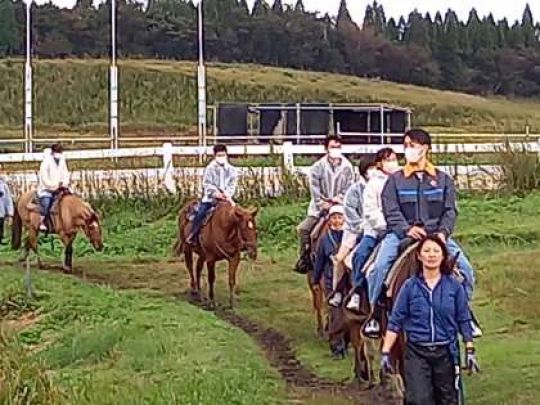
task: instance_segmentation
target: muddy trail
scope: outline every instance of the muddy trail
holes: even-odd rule
[[[289,338],[275,329],[266,327],[243,316],[219,304],[213,311],[218,318],[243,331],[253,339],[262,350],[269,364],[278,371],[280,375],[287,385],[303,397],[309,396],[316,399],[319,395],[332,398],[338,398],[352,404],[396,404],[400,402],[387,391],[379,388],[366,391],[359,389],[357,385],[351,382],[337,382],[319,376],[303,364],[296,356]],[[86,282],[94,284],[109,286],[113,288],[135,290],[140,289],[156,291],[168,296],[183,300],[199,308],[207,310],[206,304],[181,288],[177,278],[178,268],[171,263],[160,263],[159,277],[155,274],[152,264],[147,264],[138,264],[109,270],[97,269],[95,265],[90,266],[86,265],[83,272],[77,271],[73,276]],[[61,267],[47,266],[44,270],[51,272],[61,272]],[[351,361],[352,349],[350,347],[348,356],[345,361]]]

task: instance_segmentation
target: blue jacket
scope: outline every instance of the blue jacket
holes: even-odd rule
[[[455,186],[452,177],[435,168],[435,176],[424,172],[421,179],[414,173],[408,176],[401,170],[391,175],[388,179],[382,193],[383,210],[387,225],[387,229],[401,238],[405,237],[409,229],[415,225],[423,227],[429,234],[442,232],[447,236],[451,235],[454,229],[457,215]]]
[[[397,299],[389,319],[388,330],[398,333],[402,331],[406,333],[408,341],[417,344],[450,344],[452,349],[457,350],[457,335],[459,330],[465,342],[472,341],[471,315],[465,290],[458,280],[449,275],[443,275],[432,291],[427,286],[422,276],[415,276],[406,281],[398,294]]]
[[[341,244],[343,235],[343,231],[329,230],[323,237],[319,246],[315,263],[313,278],[313,281],[318,284],[320,281],[322,276],[324,275],[324,286],[327,291],[332,291],[333,265],[331,258],[331,256],[337,253]]]

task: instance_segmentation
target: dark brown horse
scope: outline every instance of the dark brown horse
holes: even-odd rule
[[[99,216],[93,208],[80,197],[72,194],[67,189],[59,190],[57,199],[53,205],[51,212],[52,227],[51,233],[58,235],[64,246],[63,272],[72,272],[73,262],[73,242],[81,229],[97,251],[103,250],[103,243]],[[41,266],[38,250],[38,241],[40,221],[40,212],[39,205],[34,202],[35,191],[30,191],[20,196],[17,202],[12,229],[12,249],[17,250],[21,247],[23,227],[28,230],[28,237],[25,244],[25,253],[23,260],[27,259],[31,249],[38,257],[38,266]]]
[[[235,292],[236,282],[236,274],[241,258],[241,252],[246,251],[250,260],[255,260],[257,256],[257,231],[255,219],[259,209],[247,210],[226,202],[219,202],[214,212],[201,229],[199,241],[193,246],[185,242],[191,231],[191,223],[189,218],[198,200],[194,200],[187,203],[180,211],[178,217],[178,237],[174,249],[175,255],[180,256],[183,252],[190,277],[191,292],[200,295],[200,280],[205,261],[207,265],[209,289],[208,296],[211,308],[215,307],[214,295],[215,271],[216,262],[224,260],[228,261],[229,291],[229,302],[232,309],[234,305],[233,296]],[[196,266],[196,276],[193,270],[193,252],[198,255]]]

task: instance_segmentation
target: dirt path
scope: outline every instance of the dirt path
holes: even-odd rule
[[[218,305],[214,312],[218,318],[240,329],[252,337],[262,350],[271,366],[276,369],[296,397],[293,401],[307,403],[391,404],[397,402],[379,390],[361,391],[349,382],[337,382],[319,376],[303,364],[296,356],[289,339],[283,334],[272,328],[268,328],[249,319],[237,313]],[[106,285],[119,289],[148,289],[158,291],[166,295],[182,299],[197,307],[205,309],[204,304],[194,298],[188,293],[182,291],[177,281],[178,267],[169,263],[160,263],[159,277],[155,275],[155,263],[151,264],[131,264],[129,267],[106,272],[95,269],[95,264],[91,266],[85,265],[84,273],[76,273],[74,276],[87,282],[102,285]],[[60,268],[47,266],[47,270],[53,272],[60,272]],[[305,401],[306,397],[310,397],[313,401]]]

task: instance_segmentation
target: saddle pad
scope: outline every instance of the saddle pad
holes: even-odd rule
[[[316,242],[320,239],[323,229],[327,221],[326,217],[321,217],[313,229],[310,235],[311,241],[311,246],[315,247]]]
[[[407,247],[394,263],[391,268],[386,278],[385,283],[387,286],[387,296],[391,298],[391,293],[393,289],[397,276],[402,268],[402,264],[406,261],[410,259],[410,256],[415,254],[415,251],[418,245],[418,242],[415,242]]]

